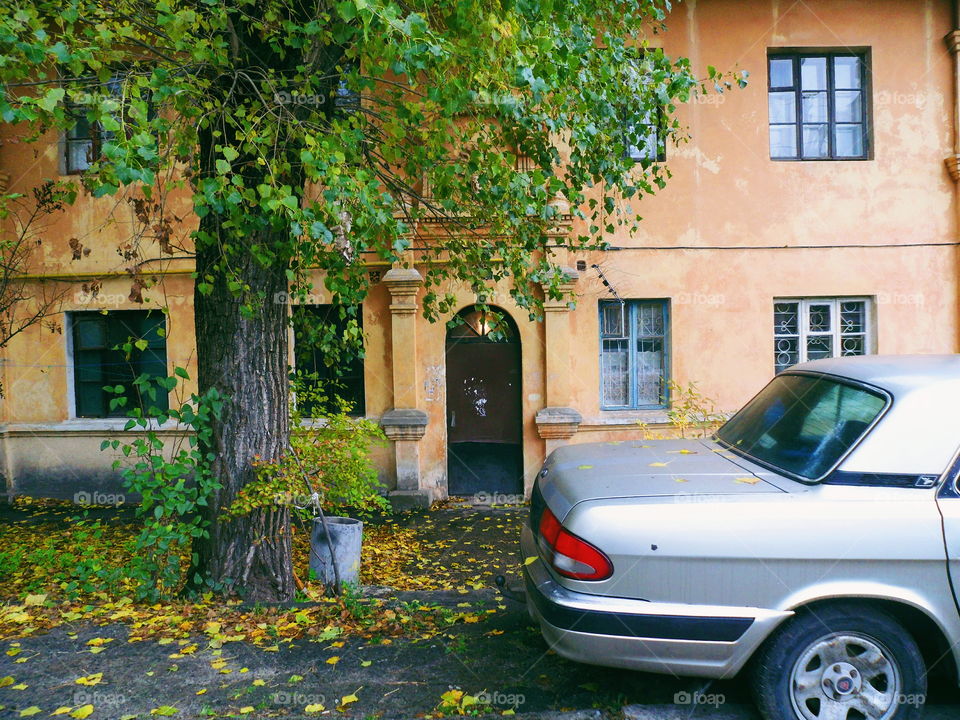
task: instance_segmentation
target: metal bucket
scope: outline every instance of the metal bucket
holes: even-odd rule
[[[318,517],[313,520],[311,543],[310,566],[312,577],[330,588],[336,586],[336,575],[333,565],[335,559],[341,583],[359,584],[363,524],[360,520],[344,517],[326,517],[325,522]],[[331,547],[334,553],[331,557]],[[327,536],[329,530],[329,543]]]

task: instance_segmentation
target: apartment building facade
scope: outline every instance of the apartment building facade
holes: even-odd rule
[[[370,264],[371,291],[361,310],[366,356],[344,375],[356,412],[381,423],[391,442],[375,452],[382,479],[400,503],[423,503],[452,494],[512,495],[527,492],[546,454],[559,444],[634,439],[663,428],[679,389],[692,384],[722,412],[735,410],[777,372],[804,359],[870,353],[953,353],[960,342],[958,287],[958,19],[952,3],[941,0],[873,1],[692,0],[674,6],[666,32],[652,38],[670,54],[690,56],[694,67],[748,70],[748,88],[698,97],[678,110],[690,141],[664,147],[654,128],[644,148],[610,148],[666,163],[673,176],[665,189],[634,204],[643,221],[638,235],[613,234],[606,252],[557,251],[577,303],[548,302],[544,319],[535,323],[511,303],[505,286],[482,299],[508,318],[495,343],[472,290],[455,287],[463,324],[429,323],[418,313],[424,287],[414,256],[404,267]],[[143,353],[145,369],[180,366],[196,373],[190,258],[164,258],[153,267],[157,284],[135,303],[119,245],[131,228],[105,222],[109,202],[85,197],[47,232],[35,281],[69,288],[55,323],[32,327],[11,342],[3,354],[2,453],[8,493],[61,496],[112,491],[118,481],[100,441],[120,435],[125,420],[112,416],[101,384],[110,371],[112,339],[160,322],[166,331]],[[41,146],[20,143],[10,127],[0,130],[0,168],[9,191],[27,191],[44,179],[81,170],[90,140],[83,128]],[[321,368],[318,357],[294,349],[290,364]],[[309,312],[327,313],[331,299],[318,289]],[[573,218],[557,234],[579,231]],[[160,433],[176,438],[178,429],[165,426]]]

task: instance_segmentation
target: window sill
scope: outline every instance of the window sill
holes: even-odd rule
[[[603,426],[616,426],[641,424],[670,424],[667,408],[655,408],[642,410],[602,410],[600,415],[584,417],[582,425]]]
[[[0,427],[0,431],[7,433],[24,433],[33,434],[56,433],[123,433],[129,418],[72,418],[64,421],[45,423],[11,423]],[[161,425],[151,419],[146,429],[140,428],[133,428],[130,432],[158,431],[165,432],[182,432],[187,429],[173,420],[169,420]]]

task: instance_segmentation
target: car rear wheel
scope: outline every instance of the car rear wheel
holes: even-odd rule
[[[853,605],[837,605],[800,612],[762,648],[753,666],[753,685],[759,709],[766,720],[913,720],[921,716],[926,692],[926,673],[921,653],[911,635],[892,617],[882,612]]]

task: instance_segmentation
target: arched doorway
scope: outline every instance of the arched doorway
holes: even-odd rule
[[[521,346],[516,324],[502,309],[469,307],[458,312],[456,323],[448,329],[446,344],[447,468],[449,495],[471,495],[482,492],[512,494],[522,492]]]

